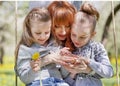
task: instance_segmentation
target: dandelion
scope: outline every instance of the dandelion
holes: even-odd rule
[[[32,60],[37,60],[40,56],[39,52],[35,52],[32,56]]]
[[[39,52],[35,52],[32,56],[32,60],[37,60],[40,56]],[[41,75],[40,73],[40,86],[42,86]],[[41,70],[41,65],[40,67],[40,72]]]

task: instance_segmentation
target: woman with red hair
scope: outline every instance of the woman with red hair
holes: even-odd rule
[[[56,1],[52,2],[48,7],[48,10],[50,14],[51,18],[51,27],[53,38],[52,42],[50,43],[54,42],[53,45],[55,44],[56,47],[59,48],[58,51],[53,52],[49,52],[46,56],[43,56],[45,57],[41,59],[41,66],[43,69],[46,68],[50,69],[49,73],[51,78],[46,79],[43,82],[43,86],[45,86],[44,83],[47,84],[49,84],[49,86],[54,86],[52,85],[59,86],[69,86],[65,81],[64,83],[63,79],[66,79],[69,74],[69,72],[62,67],[57,67],[59,66],[55,64],[55,68],[54,65],[51,63],[55,63],[63,65],[67,64],[64,62],[63,61],[60,54],[59,55],[60,48],[57,46],[66,47],[66,46],[71,48],[69,49],[71,50],[73,49],[72,45],[70,41],[70,38],[71,26],[73,22],[75,13],[76,13],[76,10],[73,5],[65,1]],[[39,65],[37,67],[35,63],[33,63],[33,68],[32,68],[33,70],[37,68]],[[53,69],[59,70],[59,71],[56,72],[55,70],[53,72]],[[51,44],[51,49],[52,51],[53,47]],[[30,82],[29,86],[32,86]],[[55,43],[54,41],[55,38]],[[50,63],[50,67],[49,65]],[[51,71],[52,68],[52,72]],[[44,77],[46,78],[46,76]],[[44,30],[44,27],[43,28]]]
[[[68,2],[64,1],[56,1],[52,2],[48,7],[48,10],[51,16],[52,24],[52,28],[51,26],[52,30],[52,33],[57,43],[63,47],[69,47],[71,51],[72,49],[73,51],[73,47],[70,41],[70,38],[71,26],[73,22],[75,13],[76,13],[76,11],[75,7]]]

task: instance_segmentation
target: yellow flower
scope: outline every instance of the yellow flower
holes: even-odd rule
[[[40,56],[39,52],[35,52],[32,56],[32,60],[37,60]]]

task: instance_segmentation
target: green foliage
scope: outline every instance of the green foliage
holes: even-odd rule
[[[23,24],[24,17],[25,17],[29,10],[28,7],[29,2],[27,1],[18,1],[17,4],[17,23],[15,23],[15,16],[16,18],[15,13],[15,1],[3,1],[0,5],[0,17],[1,15],[0,23],[1,21],[0,27],[4,27],[3,26],[5,27],[2,29],[0,29],[0,37],[1,35],[5,37],[4,47],[3,45],[5,52],[5,54],[12,55],[14,54],[15,44],[15,36],[16,38],[15,33],[15,24],[17,24],[17,41],[19,41],[21,35]],[[10,52],[9,49],[12,49]],[[6,45],[8,46],[5,46]]]
[[[13,59],[15,58],[11,57],[7,56],[9,57],[4,57],[4,64],[2,65],[0,65],[0,86],[15,86],[15,78],[14,65]],[[19,79],[18,77],[18,86],[25,86]],[[8,60],[8,58],[9,58],[9,59]]]

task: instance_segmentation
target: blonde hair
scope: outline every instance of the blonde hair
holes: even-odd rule
[[[80,10],[77,14],[76,14],[79,19],[79,23],[81,23],[81,25],[85,24],[86,22],[87,20],[91,26],[91,27],[94,32],[95,26],[96,28],[96,23],[99,18],[99,13],[95,7],[94,7],[89,3],[85,3],[81,5]]]
[[[33,23],[38,24],[41,22],[46,22],[50,20],[50,15],[47,9],[43,8],[33,8],[27,15],[25,18],[23,25],[23,31],[21,39],[18,44],[15,51],[15,56],[17,60],[17,57],[20,45],[22,44],[28,46],[28,47],[32,45],[34,43],[34,39],[33,39],[31,31],[31,25],[32,27]]]

